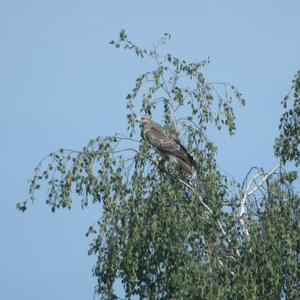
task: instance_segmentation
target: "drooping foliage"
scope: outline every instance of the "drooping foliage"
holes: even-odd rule
[[[282,102],[283,106],[285,110],[280,120],[280,126],[279,124],[280,134],[276,140],[275,147],[275,154],[285,163],[288,161],[294,161],[295,165],[298,166],[300,165],[300,71],[298,71],[295,76],[292,82],[292,87],[290,93],[286,96]]]
[[[285,172],[280,164],[270,172],[257,169],[257,174],[240,185],[217,168],[215,157],[217,148],[207,135],[208,129],[215,127],[220,130],[225,126],[232,135],[235,130],[234,100],[244,106],[244,101],[239,91],[232,84],[208,82],[203,73],[210,60],[193,64],[169,54],[158,52],[169,38],[170,34],[164,34],[160,41],[149,50],[141,48],[128,40],[125,31],[121,31],[118,41],[110,42],[117,48],[129,49],[139,57],[153,62],[153,69],[138,76],[132,91],[126,96],[127,117],[128,121],[127,136],[118,135],[93,139],[80,151],[61,149],[51,154],[36,167],[34,176],[30,182],[29,199],[16,205],[21,211],[25,211],[29,201],[33,201],[41,184],[49,186],[46,202],[54,212],[59,208],[71,208],[74,194],[78,194],[83,208],[91,203],[101,206],[101,214],[97,223],[88,229],[87,236],[92,236],[89,254],[98,257],[92,274],[97,278],[96,294],[102,299],[130,298],[135,295],[142,299],[277,299],[284,296],[291,300],[299,291],[299,197],[294,190],[293,183],[298,175],[294,172]],[[173,160],[163,161],[144,140],[137,118],[144,114],[151,115],[159,122],[178,135],[197,162],[197,176],[189,178]],[[116,280],[123,285],[125,295],[116,295],[115,288]]]

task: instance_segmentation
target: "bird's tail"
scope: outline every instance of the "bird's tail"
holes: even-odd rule
[[[196,172],[194,167],[192,163],[189,162],[189,163],[179,157],[176,157],[177,160],[180,165],[184,170],[187,174],[192,175],[196,175]]]

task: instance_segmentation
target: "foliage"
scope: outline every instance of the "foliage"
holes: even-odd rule
[[[292,96],[290,94],[286,96],[282,102],[285,111],[282,116],[280,120],[280,126],[279,124],[280,134],[276,140],[275,147],[275,154],[281,158],[284,163],[288,161],[294,161],[297,167],[300,163],[300,71],[298,71],[295,76],[292,82],[292,86],[291,90]],[[290,99],[292,98],[294,99],[293,103],[288,108]]]
[[[71,208],[74,192],[81,198],[82,208],[92,203],[101,205],[102,212],[97,224],[88,229],[87,236],[93,236],[88,254],[97,256],[97,262],[92,272],[98,281],[95,292],[103,299],[117,299],[114,289],[116,280],[121,280],[126,298],[137,295],[142,299],[277,299],[282,295],[292,300],[299,292],[299,263],[299,197],[294,190],[293,183],[298,175],[285,172],[280,165],[269,173],[259,169],[260,183],[255,182],[256,175],[240,185],[217,169],[215,157],[217,148],[207,135],[208,129],[214,126],[220,130],[225,126],[232,135],[235,130],[234,99],[244,106],[244,100],[238,90],[231,84],[206,81],[203,71],[210,61],[206,60],[196,63],[189,63],[170,54],[161,55],[158,50],[171,36],[165,33],[160,41],[149,50],[141,48],[128,40],[125,31],[121,31],[118,41],[110,41],[117,48],[123,47],[132,51],[139,57],[150,59],[154,64],[153,70],[142,74],[138,77],[132,90],[126,97],[128,136],[99,137],[91,141],[80,151],[61,149],[49,155],[37,167],[30,183],[29,200],[18,204],[20,211],[25,211],[29,201],[34,201],[36,192],[43,183],[49,186],[46,202],[54,212],[59,208]],[[178,134],[197,162],[197,177],[189,177],[171,160],[161,163],[157,155],[139,134],[138,114],[153,115],[170,130]]]

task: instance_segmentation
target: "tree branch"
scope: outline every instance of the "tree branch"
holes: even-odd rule
[[[248,199],[250,195],[254,194],[266,181],[269,177],[270,177],[280,168],[281,164],[279,162],[269,173],[265,173],[262,171],[258,171],[258,173],[253,176],[248,182],[245,189],[241,191],[242,197],[239,208],[238,219],[240,224],[247,239],[249,236],[249,232],[245,223],[243,216],[245,212],[247,199]],[[257,183],[256,184],[256,179],[262,176],[263,176],[263,178]],[[246,177],[247,178],[250,173],[253,168],[251,168]],[[255,186],[251,190],[251,188],[254,182]],[[247,182],[246,178],[243,183]]]

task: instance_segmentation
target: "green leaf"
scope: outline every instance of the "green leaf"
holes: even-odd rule
[[[120,40],[123,41],[127,38],[126,34],[124,29],[122,29],[119,35],[120,36]]]

